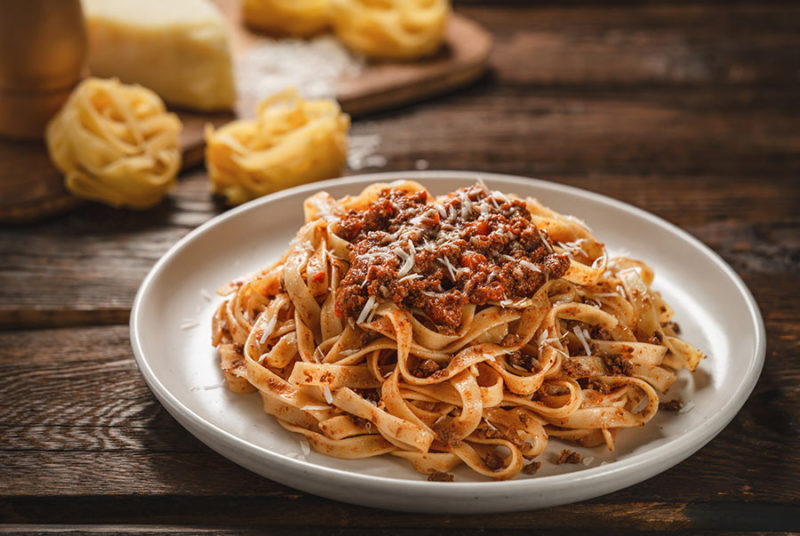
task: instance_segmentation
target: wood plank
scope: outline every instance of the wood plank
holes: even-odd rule
[[[408,114],[388,114],[376,122],[355,124],[354,136],[378,134],[383,138],[379,153],[387,158],[387,169],[410,169],[422,158],[430,167],[484,170],[536,176],[600,192],[645,208],[708,239],[730,257],[746,258],[751,249],[761,256],[752,269],[767,269],[772,253],[780,253],[784,267],[796,261],[797,242],[790,239],[797,231],[796,207],[800,205],[800,132],[796,129],[800,108],[794,92],[735,90],[684,95],[680,91],[600,92],[590,95],[581,92],[528,95],[513,89],[500,90],[483,86],[443,103],[430,103]],[[167,202],[148,212],[119,211],[96,205],[36,226],[0,230],[0,327],[46,326],[125,322],[137,287],[155,260],[184,234],[224,209],[210,197],[206,174],[200,170],[185,176]]]
[[[603,2],[590,2],[585,5],[550,5],[539,2],[501,8],[461,7],[460,12],[481,22],[496,37],[492,64],[504,80],[535,85],[608,85],[617,87],[631,85],[703,85],[796,84],[800,55],[800,7],[796,3],[712,2],[702,3],[627,2],[616,6]]]
[[[271,525],[267,527],[238,527],[234,528],[206,527],[187,525],[162,525],[78,524],[72,525],[10,524],[0,526],[0,535],[39,536],[58,534],[103,536],[119,535],[154,536],[169,535],[192,536],[219,535],[263,535],[266,529],[271,536],[303,536],[320,534],[321,527],[275,527]],[[371,536],[437,536],[441,534],[448,535],[471,536],[486,535],[486,529],[467,527],[454,529],[442,528],[402,528],[398,529],[381,527],[357,528],[348,527],[323,532],[328,535]],[[724,533],[728,536],[788,536],[797,534],[786,532],[748,532],[737,531]],[[527,528],[522,529],[502,529],[502,534],[513,536],[529,536],[532,532]],[[537,530],[536,534],[579,534],[574,532],[565,532],[563,528],[556,531],[545,531]],[[680,531],[683,536],[706,536],[706,532],[690,531]],[[626,530],[614,533],[622,536],[642,534],[638,531]],[[648,532],[654,535],[667,533]]]
[[[793,96],[797,91],[734,89],[729,91],[631,90],[534,90],[530,87],[493,89],[488,82],[440,103],[432,103],[403,114],[387,114],[371,129],[384,137],[382,149],[390,165],[402,168],[412,166],[417,158],[426,158],[432,169],[452,167],[552,177],[592,173],[627,173],[648,177],[653,174],[674,175],[750,177],[796,177],[800,168],[800,135],[795,127],[800,110],[800,104]]]
[[[292,501],[275,501],[259,497],[132,497],[22,498],[0,502],[0,515],[14,523],[47,522],[61,524],[85,523],[86,512],[91,512],[92,522],[98,524],[123,523],[216,526],[271,529],[305,527],[328,531],[339,529],[378,529],[391,527],[393,531],[434,529],[438,531],[445,527],[451,531],[484,527],[530,531],[531,527],[558,534],[593,531],[600,527],[614,533],[673,532],[695,530],[752,531],[790,531],[798,529],[799,508],[793,505],[732,503],[723,501],[679,502],[673,504],[635,500],[622,504],[594,501],[536,511],[476,516],[416,515],[352,506],[328,500],[302,497]]]

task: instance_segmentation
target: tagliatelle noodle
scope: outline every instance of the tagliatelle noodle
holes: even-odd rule
[[[236,120],[215,130],[209,125],[206,130],[206,163],[214,192],[224,196],[229,204],[238,204],[281,189],[309,182],[336,177],[340,174],[346,161],[348,131],[350,124],[349,116],[343,113],[335,101],[328,99],[305,100],[293,89],[288,89],[261,101],[255,118]]]
[[[266,411],[286,429],[304,435],[315,451],[340,458],[364,458],[388,453],[407,460],[422,474],[446,472],[462,464],[487,478],[510,479],[519,473],[525,462],[542,454],[551,436],[587,446],[605,445],[612,450],[618,431],[645,425],[658,411],[660,394],[670,387],[679,368],[694,369],[704,355],[677,335],[671,311],[651,285],[654,274],[644,263],[623,257],[608,258],[605,248],[581,222],[552,211],[533,199],[522,200],[479,185],[434,199],[417,183],[407,181],[369,186],[359,195],[336,200],[322,192],[305,200],[306,221],[282,259],[258,274],[231,283],[221,291],[226,297],[213,318],[213,336],[229,388],[236,391],[258,390]],[[455,326],[436,324],[422,308],[411,307],[398,298],[375,297],[365,277],[361,311],[346,313],[347,293],[354,289],[348,274],[365,260],[397,268],[397,280],[421,281],[432,273],[424,252],[429,237],[442,237],[440,229],[499,221],[514,214],[524,219],[527,229],[514,228],[520,241],[526,235],[537,251],[512,256],[495,254],[495,278],[525,267],[532,274],[543,274],[529,296],[464,303]],[[393,227],[383,241],[396,258],[384,258],[381,248],[364,248],[343,238],[357,218],[386,217],[382,209],[398,218],[419,214]],[[475,255],[467,250],[435,269],[444,282],[452,268],[463,284]],[[412,196],[419,205],[392,205]],[[446,241],[432,245],[433,251],[453,246]]]
[[[255,29],[265,31],[278,36],[286,36],[309,37],[324,31],[330,23],[330,0],[243,0],[242,5],[242,18],[244,23]]]
[[[87,78],[76,87],[63,107],[47,126],[46,141],[51,160],[65,176],[65,187],[77,196],[105,203],[117,207],[144,209],[157,204],[172,187],[181,165],[181,150],[179,144],[181,123],[175,114],[167,112],[163,101],[153,91],[138,85],[123,84],[114,79]]]
[[[445,0],[332,0],[332,13],[334,29],[338,38],[353,50],[372,58],[411,60],[434,54],[441,46],[450,9],[449,2]]]

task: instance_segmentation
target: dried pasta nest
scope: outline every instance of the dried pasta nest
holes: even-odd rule
[[[256,118],[233,121],[217,130],[208,125],[206,132],[206,163],[214,192],[225,196],[229,204],[237,204],[288,187],[338,176],[346,162],[347,140],[350,120],[335,101],[328,99],[304,100],[291,88],[263,100],[258,108]]]
[[[339,39],[353,50],[373,58],[410,60],[430,55],[437,51],[443,42],[446,23],[450,9],[448,0],[332,0],[332,15],[335,32]]]
[[[180,122],[175,114],[168,113],[162,100],[152,90],[136,85],[125,85],[114,79],[109,80],[90,78],[78,85],[62,109],[50,122],[46,131],[46,140],[51,159],[59,170],[65,174],[65,185],[75,195],[119,207],[142,209],[156,205],[173,185],[181,164],[181,151],[179,146]]]
[[[265,31],[274,35],[287,36],[308,37],[323,32],[329,25],[330,19],[329,15],[330,5],[330,0],[245,0],[242,4],[242,14],[244,23],[255,29]]]

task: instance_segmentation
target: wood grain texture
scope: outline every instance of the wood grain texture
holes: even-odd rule
[[[800,197],[800,133],[800,104],[789,92],[734,89],[687,95],[675,90],[624,92],[596,91],[592,96],[575,92],[532,96],[516,90],[496,88],[488,81],[466,93],[400,113],[385,114],[376,121],[354,125],[355,135],[378,134],[383,138],[378,152],[387,158],[387,169],[411,169],[422,158],[433,168],[473,169],[534,176],[595,191],[639,206],[684,227],[703,240],[721,237],[712,247],[727,247],[726,257],[750,255],[746,248],[781,253],[783,264],[798,257],[798,233]],[[223,209],[210,196],[205,172],[197,171],[184,176],[168,200],[150,212],[119,211],[97,205],[38,226],[0,230],[0,327],[124,322],[135,292],[150,266],[180,237]],[[737,239],[737,251],[727,239]]]
[[[65,213],[85,203],[72,195],[64,188],[62,175],[50,162],[44,143],[39,141],[15,141],[0,138],[0,208],[0,224],[29,222]]]
[[[554,85],[607,85],[617,87],[633,85],[673,85],[690,86],[768,84],[791,85],[797,83],[800,66],[798,62],[798,16],[800,8],[796,2],[761,3],[757,2],[621,2],[617,4],[603,2],[588,2],[576,9],[538,2],[540,9],[525,9],[487,10],[481,7],[460,9],[463,13],[477,20],[495,34],[494,67],[509,76],[509,81],[518,84]]]
[[[387,169],[470,169],[533,176],[595,191],[634,204],[682,227],[717,251],[742,277],[759,303],[767,329],[767,360],[760,380],[742,411],[723,432],[688,460],[636,486],[583,503],[539,511],[489,516],[414,516],[347,505],[301,493],[252,474],[217,455],[179,426],[151,395],[133,361],[126,323],[137,286],[160,255],[189,231],[225,209],[210,197],[207,177],[200,168],[183,175],[176,190],[156,209],[138,214],[90,204],[70,214],[34,225],[0,229],[0,534],[36,534],[310,534],[481,534],[493,529],[509,534],[585,534],[589,531],[622,534],[727,534],[800,533],[800,265],[800,2],[758,2],[579,0],[565,2],[462,3],[458,10],[491,30],[495,43],[491,74],[463,92],[354,122],[353,135],[379,135]]]

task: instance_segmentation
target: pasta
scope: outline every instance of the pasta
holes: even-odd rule
[[[65,185],[75,195],[120,207],[143,209],[157,204],[173,185],[181,164],[181,151],[179,146],[180,122],[176,115],[166,111],[163,101],[153,91],[138,85],[125,85],[115,79],[107,80],[90,77],[77,86],[63,107],[47,126],[46,140],[50,156],[57,168],[65,174]]]
[[[334,29],[338,38],[350,48],[370,58],[411,60],[420,58],[434,53],[441,47],[444,37],[445,28],[450,9],[448,0],[332,0],[332,13]]]
[[[478,184],[435,199],[417,182],[370,185],[358,196],[335,200],[323,191],[305,200],[305,222],[282,259],[257,274],[230,283],[219,292],[227,297],[213,316],[213,338],[229,390],[260,393],[264,410],[284,427],[305,437],[315,451],[339,458],[364,458],[388,453],[409,461],[418,472],[436,477],[462,464],[489,478],[510,479],[544,451],[550,437],[613,450],[618,431],[647,424],[659,410],[659,395],[674,382],[678,368],[695,369],[704,354],[679,337],[671,309],[651,286],[654,274],[644,263],[624,257],[608,258],[605,248],[579,220],[552,211],[534,199],[521,200]]]
[[[248,26],[274,34],[302,37],[308,37],[320,33],[328,27],[329,21],[330,0],[245,0],[242,5],[243,20]]]
[[[265,99],[259,106],[256,119],[236,120],[215,131],[210,125],[206,131],[206,162],[214,192],[225,196],[229,204],[237,204],[290,186],[339,176],[346,160],[348,131],[350,124],[349,116],[342,113],[337,103],[329,99],[304,100],[291,88]]]

